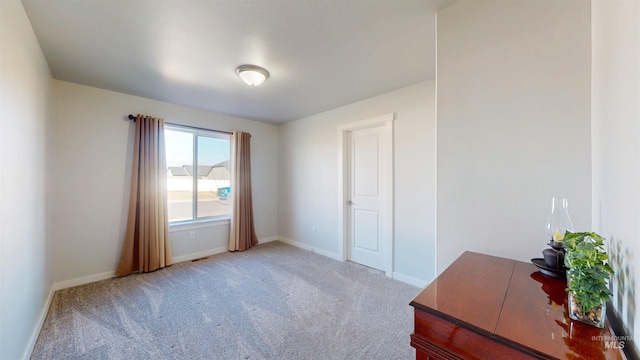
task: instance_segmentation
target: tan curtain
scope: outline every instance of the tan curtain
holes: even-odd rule
[[[232,136],[231,147],[231,218],[229,251],[241,251],[246,250],[253,246],[258,244],[254,226],[252,199],[251,172],[250,149],[250,134],[238,131],[234,131]]]
[[[115,276],[125,276],[135,271],[148,272],[171,265],[173,261],[170,250],[168,224],[166,180],[166,162],[164,128],[164,120],[147,116],[138,115],[135,120],[136,126],[134,151],[127,227],[120,261]]]

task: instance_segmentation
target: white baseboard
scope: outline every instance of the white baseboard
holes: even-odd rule
[[[339,261],[344,261],[338,254],[317,248],[310,245],[289,239],[281,236],[282,237],[275,237],[279,240],[290,245],[298,247]],[[396,280],[421,288],[423,288],[428,285],[428,281],[400,273],[394,272],[389,276]]]
[[[214,248],[199,252],[174,257],[174,263],[176,263],[198,259],[218,254],[223,253],[228,251],[227,245],[222,247]],[[271,236],[273,237],[268,237],[259,239],[259,244],[266,243],[279,240],[279,237],[275,236]]]
[[[83,285],[115,277],[115,269],[110,271],[83,277],[59,282],[53,284],[52,291],[55,291],[77,286]],[[175,263],[194,260],[226,252],[229,249],[225,246],[206,250],[199,252],[177,256],[173,259]],[[259,239],[259,243],[265,243],[280,240],[279,236],[273,236]]]
[[[288,244],[294,246],[325,256],[339,261],[344,261],[338,254],[314,247],[310,245],[279,236],[278,239],[283,242]]]
[[[77,286],[83,285],[115,277],[115,270],[111,271],[78,278],[54,283],[53,286],[53,291],[55,291]]]
[[[400,273],[396,272],[393,272],[393,276],[392,277],[397,280],[417,287],[422,288],[426,287],[428,285],[428,281]]]
[[[37,340],[43,325],[46,319],[55,290],[52,285],[47,298],[41,310],[38,320],[33,329],[30,337],[22,357],[23,360],[27,360],[30,359]]]
[[[91,283],[115,277],[115,270],[111,271],[74,279],[53,283],[51,297],[55,291],[72,287]],[[259,239],[259,243],[266,243],[274,241],[281,241],[290,245],[300,248],[340,261],[344,261],[338,254],[328,251],[300,242],[280,236],[272,236]],[[174,257],[174,263],[189,261],[206,257],[226,252],[229,249],[225,246],[194,253]],[[422,288],[429,284],[426,280],[417,278],[397,272],[392,272],[392,278],[405,283]]]
[[[268,237],[259,239],[259,244],[266,243],[274,241],[276,241],[280,240],[280,237],[276,236],[270,236],[272,237]]]
[[[194,260],[218,254],[228,251],[228,246],[223,246],[225,247],[220,247],[206,250],[200,252],[177,256],[173,258],[174,263],[179,263],[181,262]]]
[[[53,284],[51,292],[49,296],[49,303],[52,297],[53,292],[71,287],[83,285],[115,277],[115,268],[113,271],[105,272],[84,277],[58,282]],[[259,243],[266,243],[274,241],[281,241],[290,245],[310,251],[339,261],[343,261],[338,254],[317,248],[313,246],[280,236],[271,236],[259,240]],[[174,263],[194,260],[222,253],[228,251],[227,247],[219,247],[199,252],[174,257]],[[427,285],[427,281],[396,272],[393,272],[392,277],[400,281],[419,287],[423,287]]]

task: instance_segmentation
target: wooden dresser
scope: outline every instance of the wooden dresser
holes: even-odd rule
[[[567,309],[566,280],[543,276],[533,264],[470,252],[465,252],[410,303],[414,308],[414,332],[411,336],[411,344],[416,350],[416,359],[595,359],[626,359],[608,323],[601,329],[569,319]]]

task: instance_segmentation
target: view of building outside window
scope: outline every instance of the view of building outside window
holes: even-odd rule
[[[230,206],[228,197],[230,193],[230,136],[226,134],[213,132],[207,132],[167,126],[165,130],[165,141],[167,164],[168,213],[170,222],[179,222],[199,220],[207,218],[225,217],[230,215]],[[197,158],[197,167],[193,166]]]

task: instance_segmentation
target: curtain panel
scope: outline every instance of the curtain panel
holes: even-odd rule
[[[135,120],[136,128],[127,227],[120,261],[115,276],[124,276],[137,271],[141,273],[153,271],[171,265],[173,261],[170,249],[167,206],[166,163],[164,128],[164,120],[148,116],[138,115]]]
[[[252,201],[250,146],[251,134],[238,131],[234,131],[232,135],[231,156],[231,221],[230,232],[229,251],[243,251],[258,244],[257,236],[255,232],[254,223]]]

